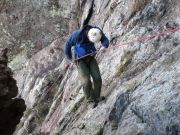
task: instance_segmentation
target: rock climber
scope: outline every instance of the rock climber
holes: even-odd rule
[[[99,42],[101,42],[102,46],[103,49],[108,48],[109,44],[109,40],[108,39],[103,32],[99,27],[89,25],[85,25],[85,26],[78,30],[74,31],[67,41],[64,49],[66,56],[67,60],[76,64],[79,76],[82,83],[83,89],[87,103],[92,104],[95,108],[99,102],[106,98],[100,96],[102,84],[102,80],[99,69],[98,64],[95,58],[96,52],[95,44]],[[93,81],[91,81],[91,76],[92,78]]]

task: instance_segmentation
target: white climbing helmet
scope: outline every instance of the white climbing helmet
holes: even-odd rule
[[[88,32],[88,38],[90,41],[94,43],[98,43],[101,39],[102,35],[101,31],[97,28],[91,28]]]

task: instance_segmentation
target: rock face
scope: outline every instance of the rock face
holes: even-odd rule
[[[98,26],[103,29],[110,41],[110,48],[104,52],[100,52],[96,55],[102,76],[103,84],[101,95],[105,96],[106,100],[99,103],[97,107],[93,109],[86,106],[82,87],[78,77],[76,66],[68,66],[65,61],[62,49],[65,41],[68,37],[68,33],[81,26],[88,13],[92,1],[80,0],[56,0],[62,6],[56,7],[57,18],[50,18],[57,20],[60,15],[59,19],[64,21],[58,23],[63,29],[56,40],[24,62],[25,64],[15,72],[15,77],[18,83],[19,91],[19,96],[22,96],[26,101],[28,108],[21,121],[22,127],[16,129],[15,135],[40,134],[48,134],[52,135],[56,134],[71,135],[180,135],[180,96],[179,92],[180,86],[180,20],[179,14],[180,10],[180,0],[112,0],[95,0],[93,16],[90,23]],[[39,11],[41,16],[45,12],[43,4],[50,4],[48,0],[43,2],[33,1],[33,5],[41,7]],[[28,2],[23,1],[22,4],[26,5]],[[47,40],[47,44],[53,40]],[[42,31],[47,29],[43,27]],[[35,37],[38,42],[38,36]],[[27,7],[30,11],[31,7]],[[42,22],[46,21],[46,17]]]
[[[59,36],[57,35],[62,35],[63,33],[67,33],[66,28],[67,23],[65,18],[68,18],[69,14],[68,8],[70,8],[70,6],[68,6],[68,0],[63,1],[59,2],[58,0],[53,0],[51,1],[47,0],[43,1],[39,0],[35,1],[27,0],[28,1],[15,0],[17,1],[2,0],[0,3],[0,27],[1,31],[0,34],[1,36],[0,41],[1,47],[3,46],[7,47],[11,49],[11,53],[16,54],[25,50],[29,51],[28,52],[27,55],[31,57],[34,53],[48,45],[55,39]],[[64,6],[68,9],[62,9],[64,4]],[[61,17],[63,16],[64,18]]]
[[[28,61],[27,62],[23,70],[18,71],[15,78],[18,80],[18,84],[20,91],[20,93],[19,93],[25,100],[27,104],[27,106],[32,107],[37,101],[47,90],[49,86],[54,81],[58,78],[59,74],[59,73],[61,69],[58,69],[62,62],[63,58],[62,52],[63,52],[62,48],[58,45],[62,43],[56,39],[50,46],[45,48],[40,51],[35,55]]]
[[[12,73],[10,69],[10,68],[7,67],[8,58],[7,57],[7,48],[5,49],[0,49],[0,134],[3,135],[11,135],[14,131],[16,127],[16,126],[20,121],[21,117],[23,116],[23,112],[24,112],[26,108],[24,100],[22,99],[14,98],[17,96],[18,90],[16,83],[16,82],[12,77]]]

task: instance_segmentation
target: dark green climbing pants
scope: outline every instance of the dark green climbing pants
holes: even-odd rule
[[[99,69],[98,64],[95,58],[93,57],[95,56],[90,56],[88,57],[78,61],[77,68],[78,66],[78,71],[80,78],[80,79],[82,83],[85,96],[88,101],[94,100],[100,97],[100,94],[102,85],[102,81]],[[93,81],[92,83],[91,81],[91,76]]]

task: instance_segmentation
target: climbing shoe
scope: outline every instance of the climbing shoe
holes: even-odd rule
[[[98,104],[98,103],[93,100],[88,100],[87,103],[87,107],[88,109],[92,109],[96,107]]]
[[[104,96],[100,96],[102,97],[96,98],[96,103],[98,103],[106,99]]]
[[[88,105],[88,109],[92,109],[96,107],[97,107],[98,103],[92,102],[94,103],[89,103]]]

